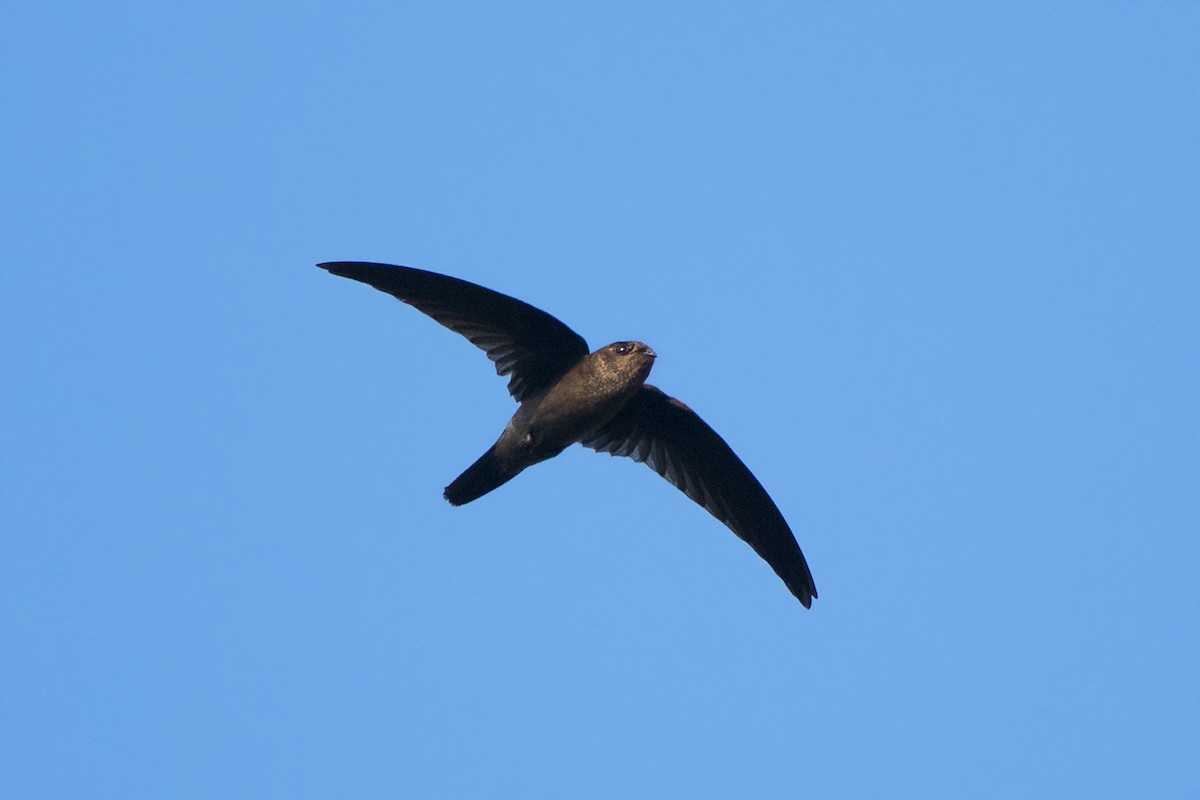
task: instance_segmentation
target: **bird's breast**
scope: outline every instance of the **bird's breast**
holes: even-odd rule
[[[544,447],[561,448],[578,441],[613,418],[640,387],[644,381],[616,381],[612,375],[599,374],[585,369],[577,369],[569,372],[536,401],[529,403],[529,412],[525,421],[534,440]]]

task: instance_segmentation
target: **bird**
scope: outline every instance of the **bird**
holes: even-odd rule
[[[553,457],[574,444],[645,463],[740,537],[767,563],[806,609],[818,595],[807,561],[786,520],[763,486],[727,443],[686,404],[645,382],[658,354],[641,341],[617,341],[591,353],[584,338],[547,312],[512,297],[456,277],[382,262],[324,262],[316,265],[332,274],[367,284],[408,304],[461,335],[486,353],[499,375],[509,377],[508,390],[519,406],[494,445],[444,489],[444,498],[456,507],[469,503],[503,485],[525,469]]]

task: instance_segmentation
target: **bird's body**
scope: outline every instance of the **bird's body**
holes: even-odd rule
[[[406,267],[360,262],[337,262],[318,265],[332,273],[367,283],[421,310],[487,352],[499,374],[512,376],[508,388],[520,405],[494,445],[445,489],[445,497],[453,506],[470,502],[502,485],[528,467],[555,456],[574,443],[645,462],[733,530],[764,558],[806,608],[817,595],[806,561],[784,518],[759,482],[722,439],[687,406],[645,383],[657,355],[642,342],[616,342],[589,354],[585,341],[557,319],[523,302],[460,279]]]
[[[584,357],[545,390],[524,400],[496,442],[483,457],[446,488],[445,498],[454,505],[465,504],[502,485],[528,467],[555,456],[608,423],[643,385],[655,358],[654,352],[641,343],[622,341]]]
[[[583,358],[540,396],[526,401],[514,416],[512,424],[537,442],[548,447],[559,446],[553,455],[610,421],[642,386],[649,374],[656,354],[645,345],[637,342],[622,342],[610,345]]]

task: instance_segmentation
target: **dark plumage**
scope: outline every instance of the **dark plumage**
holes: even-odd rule
[[[495,489],[531,465],[553,457],[573,443],[644,462],[712,514],[748,543],[775,571],[806,608],[817,594],[807,563],[785,519],[759,482],[721,437],[687,406],[645,382],[657,354],[641,342],[615,342],[590,354],[584,339],[551,315],[513,298],[460,279],[406,267],[362,262],[333,262],[317,265],[331,273],[366,283],[419,309],[485,351],[500,375],[510,375],[509,390],[520,406],[494,445],[445,489],[445,498],[454,505],[463,505]]]

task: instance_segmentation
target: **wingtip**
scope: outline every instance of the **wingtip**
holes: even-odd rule
[[[818,598],[818,592],[813,584],[811,580],[795,585],[789,585],[788,589],[791,589],[793,594],[806,609],[811,609],[813,600]]]

